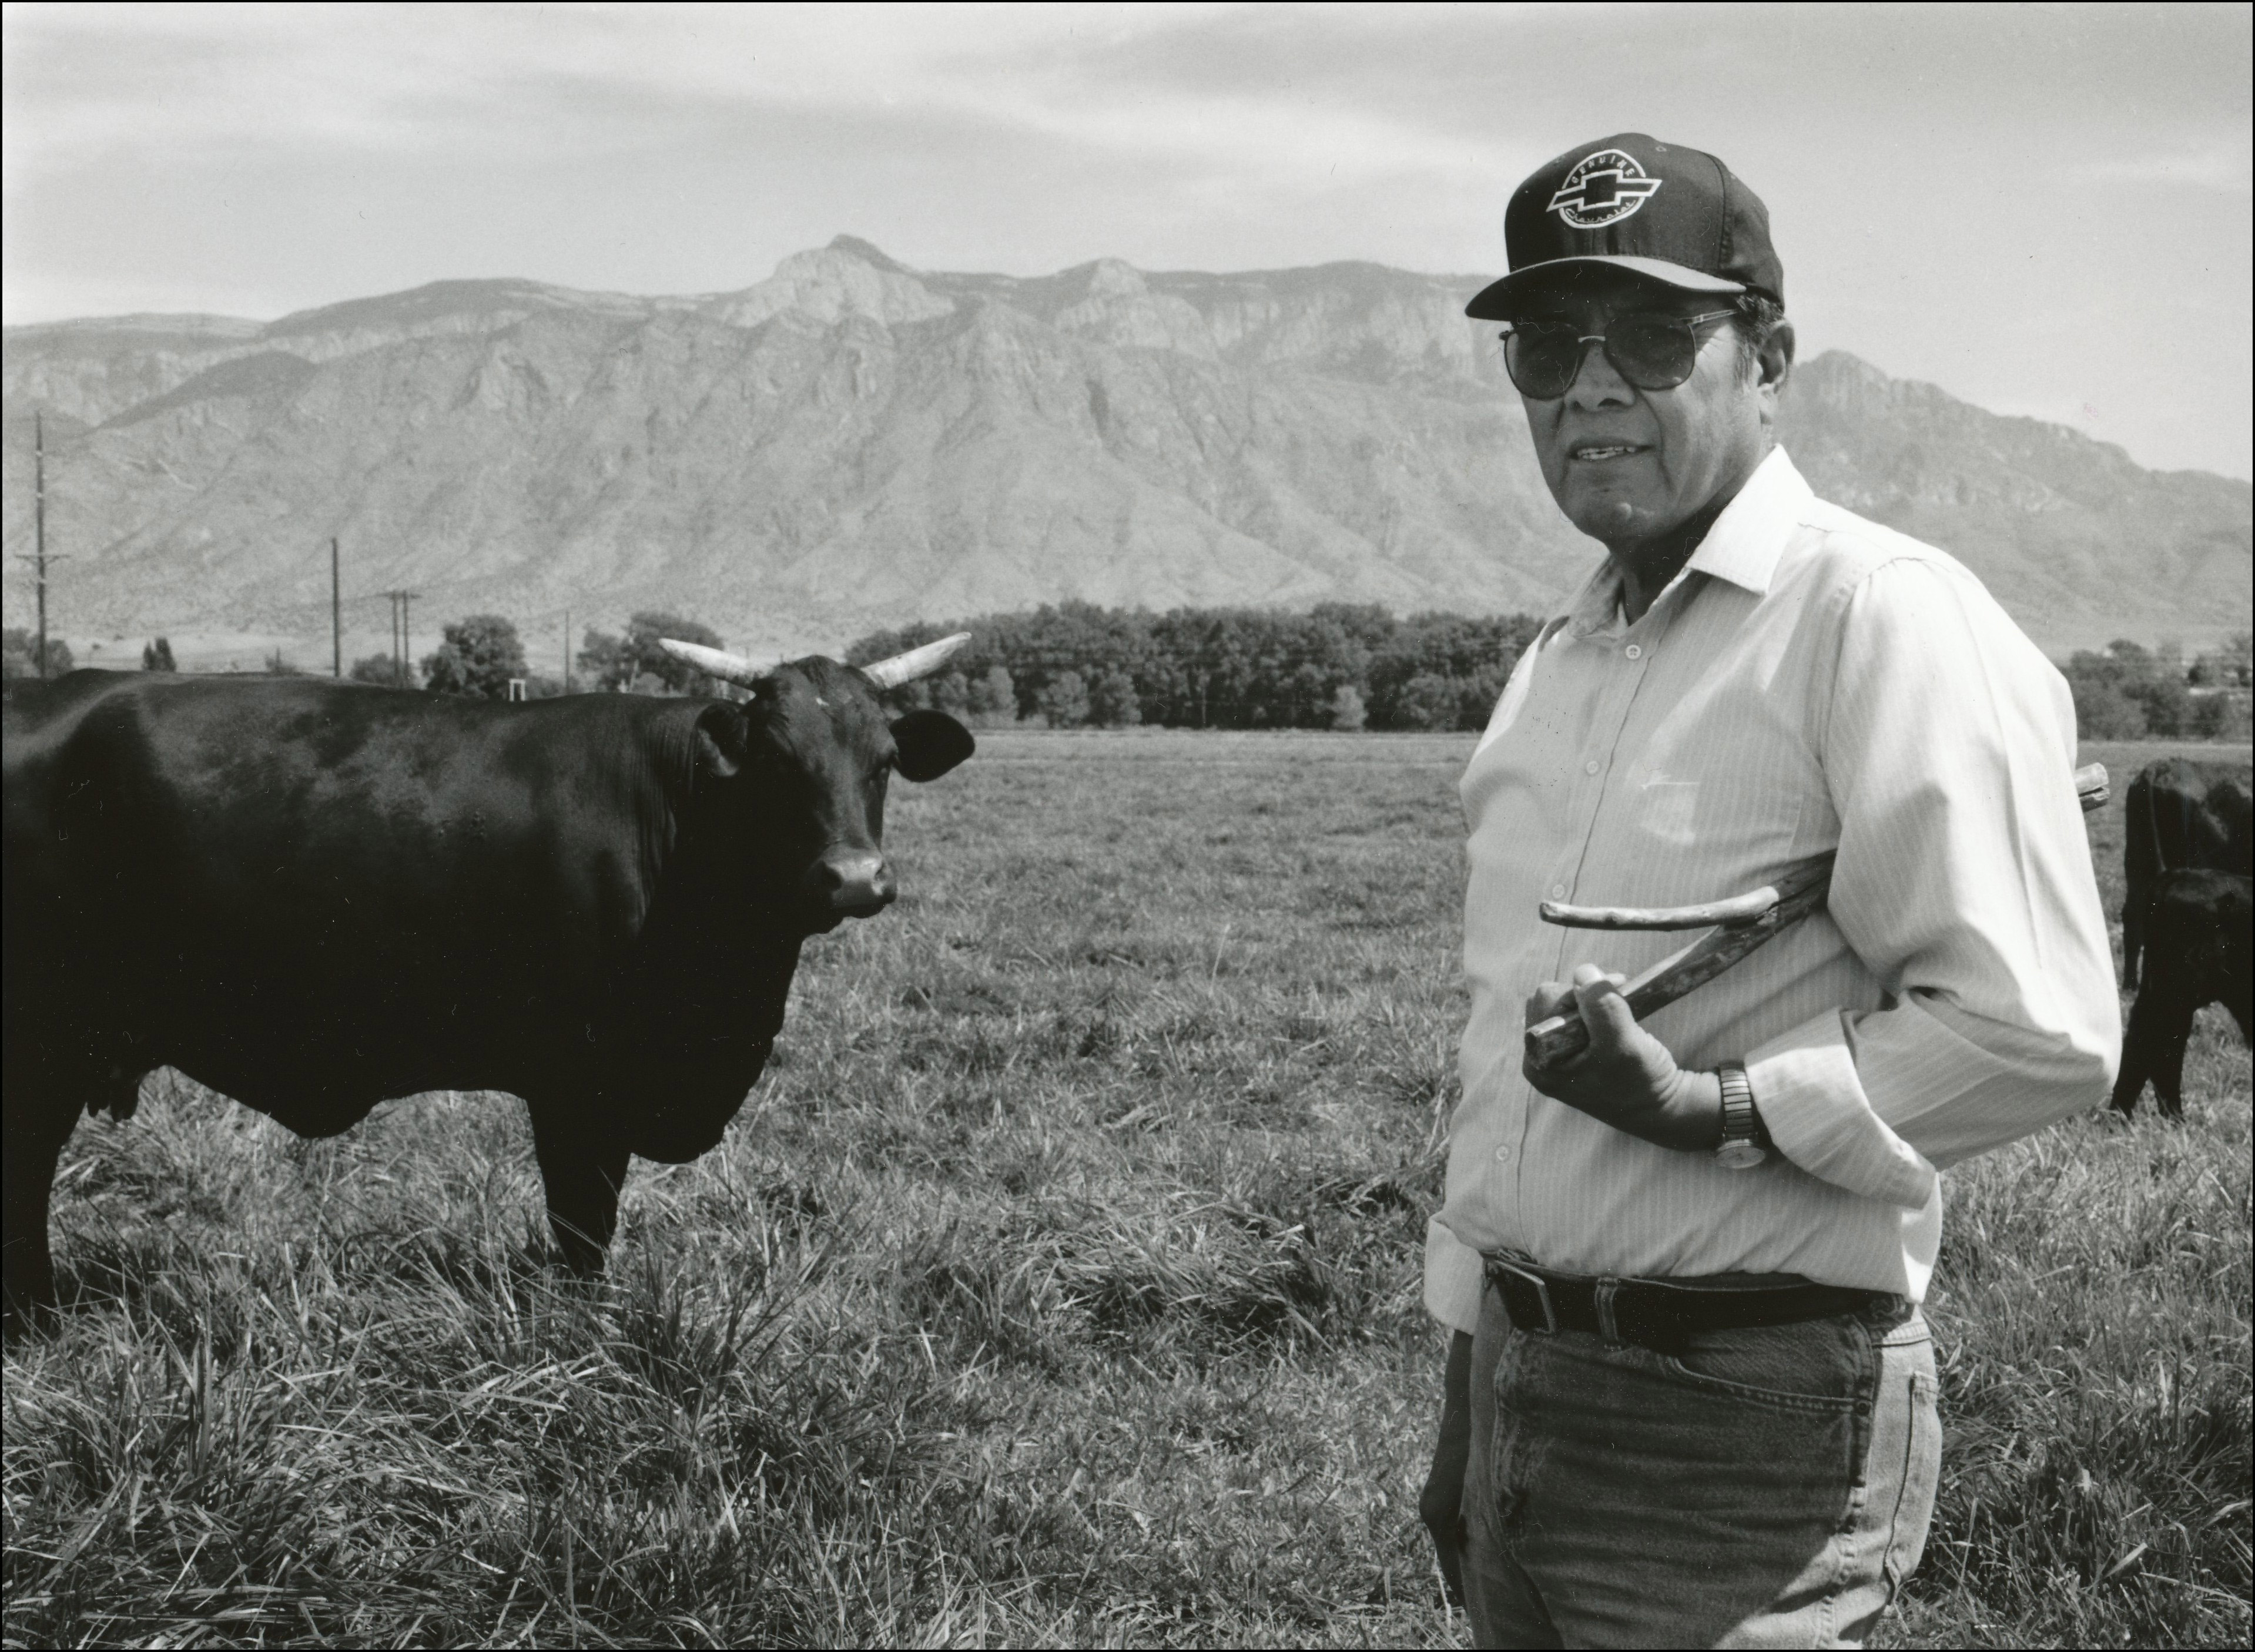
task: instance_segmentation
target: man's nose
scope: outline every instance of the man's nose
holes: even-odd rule
[[[809,868],[804,881],[809,892],[832,912],[843,916],[867,917],[891,903],[896,896],[896,882],[883,854],[873,850],[833,849],[823,854]]]
[[[1590,409],[1633,404],[1636,397],[1633,387],[1623,378],[1605,353],[1602,337],[1586,336],[1580,342],[1581,354],[1575,379],[1566,395],[1570,404],[1578,408]]]

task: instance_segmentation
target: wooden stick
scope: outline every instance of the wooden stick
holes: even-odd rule
[[[1718,924],[1625,984],[1620,991],[1639,1020],[1717,976],[1823,906],[1829,889],[1834,855],[1830,851],[1802,863],[1781,879],[1774,896],[1751,918]],[[1590,1033],[1577,1008],[1528,1028],[1525,1046],[1531,1065],[1545,1066],[1572,1059],[1587,1049]],[[1615,909],[1586,909],[1606,917]],[[1753,898],[1746,896],[1726,904],[1736,906]],[[1671,924],[1645,924],[1638,927],[1675,927]],[[1625,927],[1605,923],[1588,927]]]
[[[1829,851],[1796,865],[1772,886],[1727,900],[1672,909],[1578,907],[1545,901],[1540,909],[1543,920],[1564,926],[1617,930],[1670,930],[1711,924],[1705,933],[1626,982],[1620,990],[1638,1020],[1715,978],[1825,904],[1835,857]],[[1530,1026],[1524,1036],[1528,1064],[1539,1067],[1572,1060],[1588,1048],[1589,1032],[1577,1008]],[[2074,777],[2079,804],[2085,813],[2102,807],[2111,793],[2104,765],[2094,763],[2076,770]]]
[[[1621,931],[1674,931],[1719,925],[1739,926],[1753,921],[1774,906],[1781,896],[1778,888],[1767,886],[1731,899],[1668,909],[1577,906],[1556,901],[1543,901],[1539,910],[1544,922],[1562,926]]]

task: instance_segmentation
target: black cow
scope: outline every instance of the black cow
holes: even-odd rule
[[[2160,875],[2147,916],[2147,967],[2130,1017],[2112,1106],[2125,1115],[2132,1114],[2150,1079],[2164,1114],[2174,1118],[2182,1114],[2181,1073],[2184,1052],[2195,1014],[2204,1004],[2220,1001],[2235,1018],[2244,1040],[2255,1041],[2255,877],[2200,868],[2180,868]]]
[[[629,1156],[685,1163],[716,1144],[769,1055],[804,938],[891,903],[896,886],[880,845],[889,775],[934,780],[972,755],[973,737],[945,714],[921,710],[889,721],[875,692],[933,669],[960,638],[860,671],[815,657],[761,672],[733,657],[694,650],[697,664],[752,685],[748,702],[593,694],[514,706],[306,679],[250,681],[86,671],[15,689],[4,711],[4,1283],[9,1318],[54,1301],[47,1220],[53,1170],[82,1109],[130,1115],[144,1074],[167,1064],[312,1137],[342,1132],[383,1099],[443,1088],[498,1088],[526,1100],[560,1260],[582,1273],[601,1269]]]
[[[2255,828],[2251,828],[2251,769],[2246,765],[2230,765],[2171,757],[2150,763],[2131,783],[2124,805],[2125,896],[2123,912],[2123,985],[2134,988],[2139,983],[2141,953],[2150,950],[2149,914],[2160,876],[2175,868],[2202,868],[2244,875],[2255,875]]]

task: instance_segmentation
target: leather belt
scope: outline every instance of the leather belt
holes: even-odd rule
[[[1646,1280],[1560,1274],[1492,1253],[1484,1257],[1488,1283],[1498,1290],[1514,1329],[1539,1332],[1580,1332],[1665,1353],[1680,1350],[1702,1332],[1789,1324],[1865,1311],[1886,1293],[1813,1283],[1779,1286],[1704,1287]]]

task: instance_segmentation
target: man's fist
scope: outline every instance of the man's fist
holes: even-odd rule
[[[1619,990],[1625,978],[1586,964],[1577,968],[1573,983],[1543,982],[1527,1002],[1526,1023],[1530,1027],[1556,1015],[1578,1012],[1590,1035],[1590,1047],[1577,1058],[1547,1066],[1523,1065],[1524,1075],[1536,1090],[1627,1134],[1681,1151],[1711,1150],[1721,1139],[1722,1116],[1720,1085],[1714,1074],[1682,1069],[1669,1050],[1639,1024]]]

